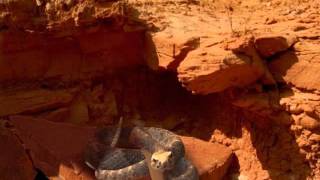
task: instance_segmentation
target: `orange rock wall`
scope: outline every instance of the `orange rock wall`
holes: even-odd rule
[[[114,31],[106,29],[99,29],[92,32],[85,32],[65,37],[57,37],[53,34],[20,32],[1,32],[0,37],[0,83],[7,82],[31,80],[50,79],[60,79],[68,81],[87,79],[93,77],[100,76],[115,69],[120,68],[132,67],[144,64],[143,58],[144,32],[128,32]]]
[[[14,115],[28,115],[28,118],[44,119],[62,124],[71,123],[76,124],[71,127],[81,134],[83,126],[102,126],[116,123],[118,114],[125,116],[126,124],[153,126],[169,129],[181,135],[192,136],[214,143],[219,143],[234,154],[229,170],[225,177],[232,179],[319,179],[320,175],[320,131],[319,40],[319,1],[285,1],[273,0],[261,2],[257,0],[243,1],[220,1],[208,2],[164,1],[153,3],[130,2],[131,12],[120,2],[90,1],[53,1],[37,4],[33,1],[13,1],[9,4],[0,3],[0,115],[3,129],[0,133],[0,142],[14,151],[1,154],[12,156],[10,159],[0,156],[0,160],[19,162],[12,165],[13,169],[22,169],[17,164],[21,163],[27,168],[19,174],[25,178],[36,175],[32,167],[40,168],[51,176],[60,175],[66,177],[92,176],[92,174],[82,173],[80,168],[71,162],[66,166],[58,164],[74,155],[65,151],[62,141],[52,142],[50,140],[69,132],[56,124],[54,130],[50,129],[50,122],[39,130],[24,118],[24,123],[14,120]],[[211,166],[202,172],[210,177],[222,177],[226,171],[231,153],[225,155],[217,153],[219,157],[224,157],[221,171],[213,171]],[[197,152],[197,156],[190,156],[196,162],[206,167],[209,162]],[[47,140],[39,145],[29,138],[36,135]],[[44,152],[53,156],[40,155],[36,157],[35,152]],[[66,139],[71,142],[74,137],[66,135]],[[29,147],[23,147],[24,141],[29,141]],[[150,33],[145,37],[146,26]],[[83,141],[73,147],[83,146]],[[8,179],[16,172],[9,172]],[[51,149],[55,149],[58,154],[51,153]],[[24,140],[18,137],[28,137]]]

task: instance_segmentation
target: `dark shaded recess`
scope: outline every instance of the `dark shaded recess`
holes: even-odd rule
[[[37,174],[34,180],[49,180],[45,174],[39,169],[36,169],[37,173]]]

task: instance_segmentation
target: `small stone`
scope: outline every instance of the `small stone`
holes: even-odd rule
[[[304,112],[312,114],[314,111],[314,109],[308,104],[302,104],[298,106],[300,107],[298,108],[301,108]]]
[[[316,142],[320,142],[320,135],[318,134],[312,133],[314,134],[310,135],[309,140]]]
[[[275,18],[266,18],[265,23],[265,24],[269,25],[274,24],[278,22]]]
[[[306,140],[302,139],[301,138],[298,142],[299,147],[306,147],[310,145]]]
[[[306,137],[309,137],[312,133],[312,132],[308,130],[304,130],[303,133]]]
[[[306,153],[306,160],[310,161],[313,160],[313,156],[312,153],[308,153],[307,155]]]
[[[305,115],[300,119],[300,123],[299,124],[305,128],[308,129],[312,130],[320,128],[320,121],[311,117],[307,115]]]
[[[72,8],[70,7],[74,5],[76,1],[74,0],[66,0],[65,3],[69,8]]]
[[[298,25],[294,27],[293,26],[293,31],[297,32],[298,31],[306,30],[308,28],[302,25]]]
[[[42,0],[36,0],[37,7],[38,6],[42,6],[43,2]]]
[[[301,108],[302,107],[297,104],[292,104],[294,105],[290,105],[289,108],[289,112],[293,114],[299,114],[303,113],[303,109]]]
[[[319,149],[319,144],[313,144],[315,145],[311,145],[311,150],[315,152],[318,152],[320,148]]]
[[[47,2],[45,7],[45,11],[46,13],[49,17],[53,16],[55,10],[54,3],[48,2]]]
[[[249,180],[248,176],[242,174],[241,173],[238,177],[239,180]]]
[[[294,121],[294,122],[296,125],[300,125],[300,120],[304,115],[305,114],[301,114],[297,115],[293,114],[291,116]]]
[[[233,143],[229,146],[233,151],[236,151],[240,149],[239,145],[235,142]]]

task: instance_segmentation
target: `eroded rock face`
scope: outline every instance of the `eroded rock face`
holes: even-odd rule
[[[76,81],[82,79],[88,79],[103,75],[112,70],[119,68],[137,66],[145,64],[143,51],[144,47],[144,25],[128,18],[124,5],[120,2],[73,1],[71,0],[66,2],[58,0],[52,1],[31,1],[3,1],[0,5],[0,9],[5,20],[0,21],[0,30],[0,83],[8,82],[12,84],[15,81],[33,81],[41,79],[56,79],[68,81]]]
[[[219,14],[219,3],[208,4],[201,2],[203,6],[199,20],[195,20],[196,16],[191,5],[179,7],[180,13],[174,10],[177,6],[165,8],[159,5],[161,13],[153,15],[149,22],[153,22],[160,30],[153,33],[155,45],[159,50],[158,57],[160,68],[169,69],[167,65],[174,61],[174,50],[179,48],[181,33],[186,37],[200,37],[200,45],[189,51],[183,60],[179,60],[179,64],[176,69],[178,78],[184,87],[195,94],[210,94],[220,92],[226,92],[232,91],[230,100],[234,106],[240,108],[249,114],[248,119],[252,120],[262,129],[256,131],[252,129],[248,134],[244,133],[240,139],[239,143],[234,143],[226,137],[222,138],[222,142],[235,148],[241,142],[240,150],[236,152],[240,165],[240,174],[233,176],[238,178],[257,179],[310,178],[319,178],[319,169],[316,150],[318,146],[308,137],[316,137],[319,132],[319,123],[317,97],[319,93],[318,80],[319,40],[319,31],[317,27],[319,23],[318,3],[310,3],[300,4],[290,8],[294,1],[279,1],[265,2],[251,1],[245,2],[233,1]],[[262,138],[275,137],[282,139],[277,142],[273,142],[277,148],[273,148],[265,142],[256,142],[257,137]],[[281,151],[290,153],[290,160],[284,160],[281,156]],[[253,36],[251,47],[249,41],[241,40],[249,34]],[[246,153],[253,154],[257,151],[257,159],[247,158]],[[230,36],[238,36],[239,41],[230,42]],[[283,95],[285,89],[291,89],[294,93]],[[265,8],[271,10],[273,15],[264,12]],[[255,13],[256,17],[246,14],[250,11]],[[270,134],[262,131],[271,128]],[[211,139],[215,139],[219,135],[215,133]],[[304,165],[304,160],[308,159],[308,165]],[[246,12],[240,9],[247,7]],[[292,164],[299,168],[300,170],[294,168]],[[230,132],[223,132],[228,136]],[[268,169],[268,171],[254,169]],[[261,161],[261,166],[256,164]],[[223,47],[227,43],[227,48]],[[290,151],[285,150],[290,147]]]
[[[66,121],[83,126],[93,125],[100,126],[113,123],[113,117],[123,113],[131,123],[164,127],[186,135],[193,135],[229,147],[234,152],[237,161],[233,161],[228,177],[242,179],[320,179],[319,154],[319,66],[319,3],[314,1],[303,2],[289,1],[278,1],[262,2],[255,0],[245,2],[236,0],[229,3],[214,2],[158,1],[151,3],[130,1],[128,7],[117,1],[23,1],[0,2],[0,75],[1,93],[0,111],[4,117],[14,114],[26,114],[39,118],[61,123]],[[92,178],[92,174],[86,174],[74,156],[78,151],[66,145],[82,148],[81,142],[73,141],[70,132],[83,137],[86,126],[80,131],[60,124],[20,118],[19,123],[15,127],[21,129],[20,135],[39,157],[35,157],[35,164],[51,176],[59,174],[67,179]],[[229,153],[224,150],[217,152],[221,165],[208,164],[198,149],[190,148],[201,171],[209,176],[221,177],[227,167]],[[31,91],[6,93],[2,87],[15,86],[15,82],[28,82],[33,80],[47,82],[53,80],[58,83],[59,89],[46,86]],[[102,84],[96,79],[112,77],[114,71],[120,74],[122,81],[121,88],[111,83]],[[177,76],[178,81],[171,83],[161,81],[168,76],[151,77],[150,75],[169,72]],[[82,88],[74,94],[64,91],[68,85],[73,86],[74,81],[81,82]],[[148,73],[142,68],[135,75],[128,73],[128,68],[147,65],[154,73]],[[216,152],[215,147],[210,147],[197,140],[189,140],[208,151]],[[29,171],[30,163],[22,161],[27,168],[26,172],[20,172],[24,176],[33,175]],[[188,91],[206,96],[198,96],[181,90],[181,83]],[[14,154],[4,152],[15,158],[17,154],[22,154],[20,150]],[[8,144],[14,149],[21,149],[19,145]],[[138,11],[127,12],[129,6]],[[202,171],[202,169],[211,169],[213,173]],[[147,26],[150,33],[144,34]],[[64,144],[64,135],[69,144]],[[19,121],[13,118],[14,123]]]
[[[177,36],[173,36],[169,34],[163,33],[158,33],[154,35],[152,35],[152,42],[154,45],[157,60],[159,64],[157,65],[161,68],[166,69],[164,70],[176,71],[180,63],[185,59],[189,52],[190,52],[200,47],[200,37],[194,36],[187,34]]]
[[[295,51],[289,51],[275,59],[269,64],[270,70],[273,73],[277,76],[281,76],[285,81],[293,85],[298,88],[310,90],[320,90],[320,85],[318,80],[319,78],[319,72],[318,74],[319,66],[319,53],[320,45],[316,42],[298,42],[294,47]]]
[[[262,35],[255,37],[245,36],[242,38],[221,39],[221,41],[214,40],[210,38],[202,38],[191,33],[192,31],[181,36],[178,30],[170,30],[170,28],[150,35],[154,43],[154,48],[149,50],[149,54],[157,54],[150,57],[156,58],[154,64],[158,63],[160,68],[177,71],[179,80],[187,89],[195,93],[202,94],[207,94],[216,92],[220,92],[232,87],[245,87],[261,79],[265,85],[275,85],[274,79],[270,73],[263,58],[267,58],[271,56],[287,50],[298,40],[294,35]],[[182,24],[190,24],[190,22],[182,22]],[[209,32],[201,32],[204,34]]]
[[[0,117],[11,115],[23,113],[34,113],[43,111],[47,109],[53,109],[65,106],[71,102],[73,98],[72,90],[61,90],[53,91],[42,89],[7,89],[2,91],[0,94]]]
[[[320,96],[317,94],[307,93],[299,91],[296,89],[292,90],[294,91],[285,91],[279,95],[283,96],[282,97],[280,101],[280,103],[286,111],[293,115],[292,116],[294,120],[296,125],[302,126],[303,128],[311,130],[315,130],[320,129],[320,118],[319,101]],[[289,97],[288,94],[292,94]]]
[[[55,35],[49,33],[45,35],[41,33],[13,32],[0,32],[1,57],[0,62],[0,83],[25,80],[30,81],[40,79],[61,79],[65,81],[75,81],[81,79],[87,79],[105,74],[114,69],[140,65],[144,64],[143,57],[143,53],[139,50],[143,48],[143,41],[144,33],[140,32],[136,32],[128,33],[119,31],[117,32],[110,30],[96,28],[92,30],[94,32],[86,32],[76,35],[65,37],[54,37]],[[127,40],[132,43],[127,44]]]
[[[95,23],[97,19],[109,20],[114,21],[117,17],[123,18],[124,13],[122,4],[116,1],[114,1],[111,3],[91,1],[80,1],[70,0],[66,1],[56,0],[46,1],[38,0],[36,1],[15,0],[11,1],[2,1],[0,4],[0,9],[2,12],[1,21],[1,26],[7,28],[13,28],[29,30],[31,31],[36,30],[44,30],[46,29],[57,30],[56,28],[66,27],[70,28],[74,26],[86,26],[91,25]],[[72,31],[72,29],[66,29],[64,33]]]

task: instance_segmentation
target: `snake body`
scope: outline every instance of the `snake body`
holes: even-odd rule
[[[148,168],[143,156],[139,150],[119,149],[110,149],[103,158],[100,163],[97,170],[96,169],[95,176],[99,179],[120,179],[143,179],[148,173]]]
[[[143,152],[144,151],[152,154],[151,161],[151,168],[152,168],[162,171],[166,180],[198,180],[199,178],[196,168],[184,157],[185,153],[184,145],[181,140],[176,134],[164,129],[152,127],[132,127],[134,128],[124,129],[120,136],[118,147],[107,146],[105,142],[114,142],[114,139],[110,139],[111,132],[106,132],[107,130],[100,131],[100,143],[93,143],[88,151],[86,160],[92,165],[95,170],[95,175],[98,180],[121,180],[126,179],[130,180],[151,179],[149,172],[148,165]],[[108,140],[103,139],[103,136],[109,138]],[[117,129],[115,134],[117,134],[118,130]]]

